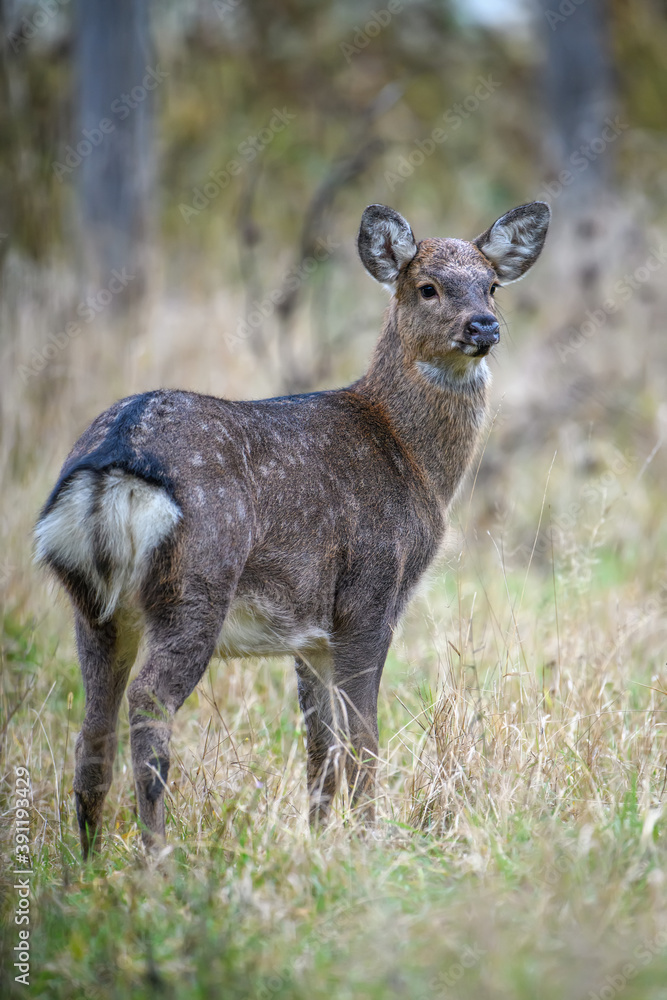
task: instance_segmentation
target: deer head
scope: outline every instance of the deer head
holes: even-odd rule
[[[371,205],[364,211],[358,238],[359,253],[368,272],[394,294],[397,325],[406,361],[415,363],[425,376],[454,374],[459,376],[475,374],[481,361],[498,342],[500,329],[495,310],[494,295],[497,287],[520,279],[536,261],[543,247],[550,218],[550,209],[544,202],[534,202],[514,209],[502,216],[487,230],[471,242],[450,238],[425,239],[417,244],[408,222],[395,210],[383,205]]]

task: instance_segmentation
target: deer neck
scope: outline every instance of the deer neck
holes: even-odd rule
[[[350,388],[381,408],[395,434],[412,457],[441,501],[448,505],[453,498],[475,454],[486,415],[490,373],[484,360],[471,364],[463,359],[459,371],[439,364],[437,359],[426,360],[409,354],[404,346],[398,330],[394,304],[389,308],[384,327],[366,374]]]

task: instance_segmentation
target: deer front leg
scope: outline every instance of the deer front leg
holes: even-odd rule
[[[374,799],[378,746],[377,701],[380,679],[391,636],[387,634],[372,641],[338,637],[327,663],[322,657],[297,659],[299,699],[306,725],[308,762],[309,817],[311,826],[318,827],[327,822],[333,797],[345,772],[353,809],[365,822],[372,823],[375,815]]]
[[[335,721],[330,681],[331,671],[331,658],[322,656],[296,659],[299,701],[306,727],[307,765],[307,778],[309,801],[309,820],[311,827],[317,828],[325,824],[328,818],[332,800],[338,788],[343,767],[342,749]]]
[[[350,709],[353,715],[349,722],[349,734],[348,753],[346,757],[346,772],[351,802],[355,815],[366,824],[372,824],[375,820],[375,789],[378,751],[377,688],[373,691],[370,684],[362,694],[363,709],[360,711],[354,703],[350,701]]]
[[[355,816],[368,825],[375,821],[375,787],[378,752],[378,734],[377,707],[379,687],[383,669],[392,636],[391,630],[383,624],[373,628],[371,615],[367,615],[361,622],[350,623],[345,633],[338,636],[334,646],[334,681],[339,700],[339,710],[345,721],[346,746],[345,767],[351,802]]]

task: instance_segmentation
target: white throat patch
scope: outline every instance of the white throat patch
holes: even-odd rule
[[[455,389],[470,386],[476,384],[487,384],[492,377],[485,357],[473,358],[462,354],[455,362],[441,363],[420,360],[416,362],[416,366],[420,372],[428,381],[437,385],[441,388]]]

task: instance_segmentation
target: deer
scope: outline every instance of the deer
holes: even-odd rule
[[[393,208],[375,203],[364,210],[356,244],[364,267],[391,294],[382,329],[365,374],[347,387],[252,401],[230,400],[173,389],[159,389],[121,399],[96,418],[73,447],[37,520],[35,557],[62,584],[73,605],[76,642],[85,694],[85,715],[75,748],[74,794],[83,860],[99,849],[104,800],[112,783],[119,711],[127,687],[131,754],[139,824],[148,854],[165,844],[165,800],[170,762],[169,748],[174,715],[201,680],[211,658],[294,656],[299,704],[305,721],[309,823],[316,829],[328,822],[333,798],[346,777],[351,811],[365,829],[375,822],[379,686],[393,634],[409,599],[443,542],[453,501],[476,454],[487,415],[490,374],[487,359],[501,337],[493,296],[498,288],[521,278],[541,254],[550,220],[548,204],[538,201],[511,209],[471,242],[453,238],[416,239],[408,222]],[[138,673],[127,686],[142,637],[145,653]]]

